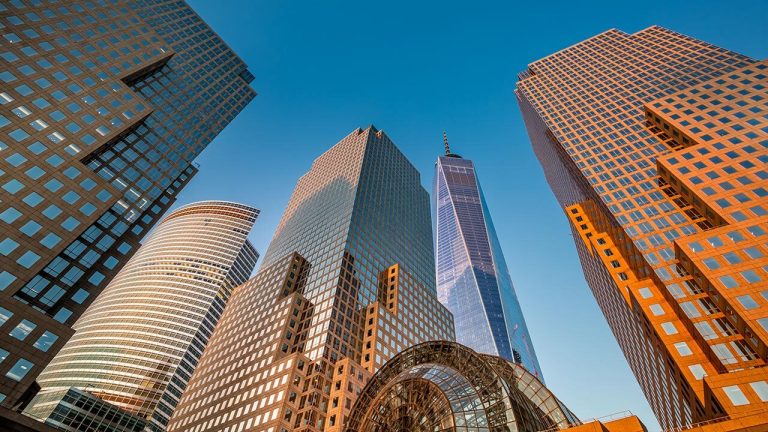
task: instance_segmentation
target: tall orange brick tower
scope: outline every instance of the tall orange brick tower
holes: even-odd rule
[[[768,62],[758,61],[666,29],[654,26],[631,35],[613,29],[530,64],[520,76],[516,93],[535,152],[543,167],[548,181],[569,220],[585,276],[630,365],[663,428],[673,428],[707,422],[706,430],[735,430],[768,421],[768,248]]]

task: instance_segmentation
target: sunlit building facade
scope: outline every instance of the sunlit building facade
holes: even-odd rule
[[[154,226],[198,169],[192,161],[256,95],[249,85],[252,78],[245,65],[184,1],[159,0],[75,1],[62,2],[0,1],[0,196],[0,388],[0,404],[18,409],[36,393],[35,379],[72,334],[72,325],[138,248],[140,240]]]
[[[730,430],[768,421],[768,205],[768,64],[656,26],[631,34],[613,29],[530,64],[520,75],[516,92],[533,147],[552,189],[568,217],[585,276],[651,406],[664,429],[723,419],[705,430]]]
[[[248,279],[259,256],[247,238],[260,211],[240,204],[215,201],[205,201],[184,206],[171,213],[161,221],[139,250],[75,324],[75,334],[38,378],[42,389],[26,409],[27,414],[61,430],[74,431],[102,430],[113,431],[164,430],[230,297],[232,289]]]
[[[170,422],[168,431],[258,430],[268,432],[299,431],[340,431],[356,396],[372,373],[398,352],[422,341],[454,338],[452,316],[436,297],[429,195],[421,185],[418,171],[383,132],[371,127],[355,130],[315,160],[310,170],[299,180],[256,276],[236,290]]]
[[[479,352],[498,356],[524,365],[534,375],[542,379],[542,374],[532,343],[485,200],[473,162],[451,152],[445,137],[446,154],[437,159],[433,194],[435,213],[435,239],[438,299],[453,313],[457,341]]]

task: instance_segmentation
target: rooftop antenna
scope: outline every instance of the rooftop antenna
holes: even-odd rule
[[[445,150],[445,154],[450,156],[451,152],[450,154],[449,144],[446,131],[444,130],[443,134],[443,138]]]

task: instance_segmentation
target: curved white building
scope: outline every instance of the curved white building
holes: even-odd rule
[[[76,332],[38,379],[42,389],[27,410],[29,414],[65,430],[85,430],[86,423],[98,423],[116,431],[163,430],[185,387],[234,287],[247,280],[259,257],[247,237],[259,213],[257,209],[229,202],[207,201],[191,204],[177,209],[160,222],[139,250],[74,325]]]

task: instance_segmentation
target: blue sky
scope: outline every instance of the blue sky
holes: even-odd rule
[[[263,210],[251,237],[255,246],[264,253],[297,179],[310,167],[312,160],[352,130],[372,123],[384,130],[421,171],[423,185],[430,189],[435,158],[442,150],[442,130],[447,129],[452,149],[475,162],[548,386],[583,420],[628,410],[639,416],[652,432],[660,429],[648,406],[584,280],[565,219],[547,185],[532,151],[513,94],[517,75],[528,63],[613,27],[631,33],[655,24],[761,59],[768,57],[768,2],[751,0],[735,2],[696,1],[634,2],[610,1],[517,2],[393,1],[382,2],[190,0],[191,5],[249,65],[256,78],[252,84],[259,95],[200,156],[201,171],[179,197],[178,205],[205,199],[235,200]]]

